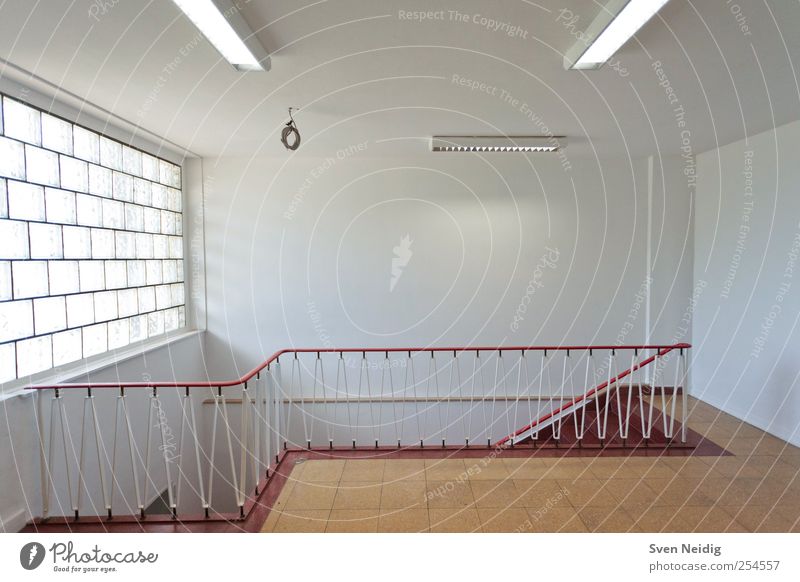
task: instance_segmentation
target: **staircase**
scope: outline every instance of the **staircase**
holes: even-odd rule
[[[496,447],[518,456],[544,448],[618,449],[694,447],[700,442],[686,428],[688,344],[616,346],[544,346],[304,349],[281,350],[238,379],[221,381],[80,383],[34,386],[41,461],[41,503],[32,527],[63,524],[102,527],[112,523],[127,527],[171,527],[175,524],[248,523],[281,478],[279,466],[291,454],[445,454],[482,455]],[[151,513],[154,500],[162,499],[162,511]]]
[[[675,382],[672,387],[659,386],[655,389],[640,382],[636,385],[633,381],[635,374],[677,349],[682,359],[688,343],[658,349],[656,353],[562,405],[495,443],[495,447],[510,447],[521,444],[564,446],[571,445],[613,447],[645,446],[658,447],[672,444],[676,429],[674,417],[678,395],[685,396],[686,392],[679,383],[685,381],[685,367],[676,367]],[[681,435],[681,442],[686,442],[685,422],[678,425]],[[658,406],[657,395],[660,391],[662,407]],[[629,383],[623,385],[622,380],[627,378]],[[685,410],[685,398],[680,405]]]

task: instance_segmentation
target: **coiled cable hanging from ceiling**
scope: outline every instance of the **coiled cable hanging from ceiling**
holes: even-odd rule
[[[290,120],[286,124],[281,133],[281,141],[287,150],[297,150],[301,141],[300,133],[292,116],[292,111],[298,109],[291,107],[288,109]],[[290,140],[290,136],[295,136]]]

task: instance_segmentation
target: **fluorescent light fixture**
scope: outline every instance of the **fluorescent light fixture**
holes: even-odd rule
[[[607,3],[598,16],[585,31],[584,39],[578,42],[565,56],[565,68],[580,69],[598,69],[605,63],[648,21],[666,4],[669,0],[612,0]]]
[[[430,143],[431,151],[436,152],[475,152],[498,153],[537,153],[556,152],[563,148],[566,140],[563,136],[510,136],[506,137],[492,136],[433,136]]]
[[[176,4],[224,58],[240,71],[264,71],[270,69],[270,57],[260,44],[240,13],[239,7],[230,0],[172,0]]]

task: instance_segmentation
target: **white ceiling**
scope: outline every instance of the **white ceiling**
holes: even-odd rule
[[[236,73],[168,0],[96,1],[8,0],[0,3],[0,57],[200,155],[285,155],[277,137],[290,105],[303,108],[296,118],[303,134],[302,155],[330,155],[338,149],[367,140],[376,155],[411,155],[428,151],[425,138],[437,134],[542,134],[544,129],[521,112],[522,102],[554,133],[568,136],[571,155],[594,151],[609,154],[680,153],[684,128],[694,154],[799,118],[800,106],[796,65],[800,63],[800,3],[786,0],[724,2],[673,0],[617,56],[627,75],[608,67],[598,71],[564,71],[561,57],[601,8],[596,0],[480,1],[238,0],[242,13],[272,56],[272,70],[265,73]],[[686,127],[681,128],[651,62],[660,60],[685,114]],[[518,104],[453,83],[454,75],[506,90]],[[471,20],[476,14],[521,28],[527,38],[494,32]],[[444,10],[444,20],[420,22],[399,19],[399,11]],[[558,20],[561,7],[580,17],[571,29]],[[468,16],[467,23],[450,19],[450,9]],[[739,29],[743,16],[751,34]],[[735,5],[741,9],[739,22],[731,8]]]

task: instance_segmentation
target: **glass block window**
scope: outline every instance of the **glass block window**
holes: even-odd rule
[[[158,336],[185,327],[181,167],[0,94],[0,384]]]

